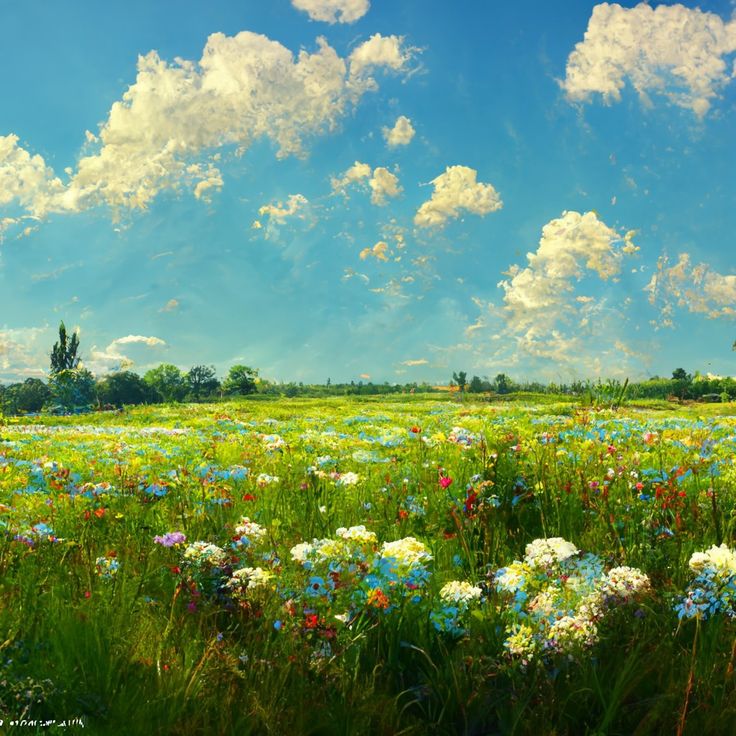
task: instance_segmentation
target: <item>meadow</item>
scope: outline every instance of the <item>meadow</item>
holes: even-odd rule
[[[177,734],[736,734],[736,420],[732,404],[598,410],[568,402],[490,403],[446,397],[396,396],[257,401],[146,407],[68,417],[27,417],[0,426],[0,733]]]

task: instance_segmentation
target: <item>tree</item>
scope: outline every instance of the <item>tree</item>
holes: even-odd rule
[[[136,373],[129,371],[120,371],[107,376],[97,383],[97,395],[101,404],[110,404],[120,408],[126,404],[131,405],[147,403],[154,403],[158,397],[157,392]]]
[[[470,382],[468,389],[469,393],[481,393],[483,390],[483,381],[477,375],[473,375]]]
[[[230,369],[227,377],[223,383],[223,390],[228,394],[233,394],[246,395],[255,393],[257,389],[256,380],[258,374],[257,370],[244,365],[234,365]]]
[[[181,401],[185,398],[187,391],[187,384],[186,377],[179,368],[171,364],[162,364],[157,367],[147,371],[143,378],[150,388],[160,396],[162,401],[169,402],[176,402]]]
[[[59,327],[59,340],[54,345],[52,349],[50,371],[52,375],[64,370],[73,369],[77,369],[81,360],[77,355],[79,344],[78,333],[73,333],[70,340],[67,339],[67,332],[63,320]]]
[[[216,372],[214,366],[197,365],[192,367],[186,375],[186,381],[191,397],[197,400],[203,395],[209,395],[213,393],[220,387],[220,383],[216,376]]]
[[[685,370],[684,368],[677,368],[672,374],[672,380],[691,382],[692,378]]]
[[[52,374],[49,380],[49,387],[51,395],[51,401],[56,408],[67,412],[87,408],[96,402],[95,379],[91,372],[83,368],[64,369]]]
[[[461,393],[465,391],[466,382],[467,378],[467,374],[464,370],[459,372],[453,372],[453,380],[458,386]]]
[[[509,393],[511,385],[511,381],[509,377],[504,373],[500,373],[494,378],[495,389],[497,393],[502,394]]]

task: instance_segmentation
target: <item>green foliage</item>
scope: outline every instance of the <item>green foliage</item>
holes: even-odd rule
[[[512,382],[510,378],[504,373],[500,373],[495,377],[494,382],[494,388],[496,392],[500,394],[504,394],[509,393],[512,389]]]
[[[228,375],[223,383],[222,387],[224,392],[229,395],[246,395],[255,393],[257,389],[256,379],[258,375],[257,370],[244,365],[234,365],[229,370]]]
[[[0,469],[0,589],[1,593],[0,709],[3,717],[58,718],[60,713],[82,717],[88,733],[399,734],[639,734],[678,733],[726,734],[736,732],[735,621],[726,617],[679,622],[671,604],[690,584],[689,555],[723,539],[732,547],[736,526],[735,422],[724,407],[676,407],[672,413],[563,409],[528,393],[505,396],[502,404],[455,402],[444,395],[320,398],[132,408],[124,418],[106,413],[31,421],[55,426],[44,433],[8,423]],[[595,648],[572,658],[539,657],[523,664],[504,647],[504,601],[493,592],[498,569],[521,557],[532,538],[562,536],[614,565],[638,566],[652,578],[653,594],[607,619]],[[363,524],[382,542],[413,536],[432,551],[431,578],[390,611],[365,602],[348,583],[363,565],[325,567],[319,589],[334,583],[328,595],[315,593],[310,574],[291,558],[292,546],[336,535],[337,528]],[[162,548],[152,537],[175,530],[222,547],[227,555],[273,571],[279,588],[250,592],[234,603],[213,573],[190,578],[183,548]],[[444,583],[464,579],[483,589],[484,599],[463,622],[465,633],[438,632],[431,617]],[[239,545],[233,538],[245,515],[267,530],[259,544]],[[358,600],[363,608],[348,622],[337,619]],[[724,414],[717,420],[698,419],[703,408]],[[337,483],[349,471],[360,476],[354,486]],[[310,614],[294,602],[308,594]],[[100,558],[120,564],[111,576]]]
[[[214,366],[197,365],[192,367],[185,377],[189,395],[192,399],[196,401],[203,397],[210,396],[220,389],[220,383],[216,376],[216,372]]]
[[[75,331],[69,340],[64,322],[62,321],[59,327],[59,339],[53,346],[50,358],[51,358],[50,372],[53,375],[65,370],[77,369],[80,363],[80,359],[77,354],[79,343],[78,335]]]
[[[161,364],[155,368],[151,369],[144,374],[143,379],[151,388],[155,392],[159,395],[161,400],[165,402],[174,402],[183,401],[186,396],[188,388],[185,376],[179,368],[171,364]]]
[[[50,391],[47,385],[39,379],[29,378],[22,383],[12,384],[6,387],[0,387],[0,406],[4,414],[13,415],[21,413],[35,413],[40,411],[50,398]]]
[[[100,404],[121,407],[125,405],[132,405],[148,403],[155,403],[161,400],[157,392],[136,373],[128,371],[121,371],[109,375],[97,382],[97,394]]]
[[[464,371],[457,372],[453,372],[453,380],[458,387],[462,394],[465,390],[467,379],[467,373]]]
[[[86,409],[97,403],[95,379],[91,372],[82,368],[64,369],[56,372],[49,378],[50,402],[52,410],[58,410],[69,412]]]

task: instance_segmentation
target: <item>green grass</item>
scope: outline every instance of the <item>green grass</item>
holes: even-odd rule
[[[1,733],[34,733],[8,724],[12,719],[84,718],[86,734],[661,734],[720,734],[736,732],[736,625],[723,613],[704,620],[679,620],[673,606],[689,586],[689,556],[720,542],[736,547],[736,424],[729,404],[674,406],[639,401],[617,412],[589,410],[561,397],[518,395],[488,400],[435,395],[241,401],[207,405],[137,407],[118,413],[36,418],[0,427],[0,703]],[[600,557],[606,567],[629,565],[648,574],[653,588],[643,599],[613,610],[600,626],[598,643],[574,656],[551,653],[524,663],[505,647],[510,602],[494,589],[494,572],[523,556],[532,539],[559,536]],[[362,568],[338,570],[330,594],[308,592],[312,575],[331,576],[327,567],[307,571],[289,555],[294,544],[335,537],[337,529],[362,524],[377,535],[373,547],[412,535],[433,555],[417,588],[386,584],[389,607],[367,599],[363,576],[370,565],[371,548]],[[176,530],[229,550],[241,565],[271,570],[274,582],[236,601],[207,574],[185,565],[183,549],[155,545],[152,537]],[[483,588],[483,600],[462,618],[463,635],[438,631],[432,620],[443,584],[461,579]],[[266,536],[251,548],[230,549],[235,527],[245,515],[263,527]],[[116,559],[120,568],[111,580],[99,576],[96,559]],[[358,473],[357,484],[341,486],[330,473]],[[30,529],[40,523],[53,530],[55,542]],[[457,426],[470,433],[467,448],[452,433]],[[272,483],[257,480],[260,474],[279,477]],[[334,618],[350,610],[349,625]],[[56,726],[36,733],[70,732]]]

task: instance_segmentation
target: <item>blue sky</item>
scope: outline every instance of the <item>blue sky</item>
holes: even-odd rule
[[[84,363],[99,375],[126,365],[140,372],[159,363],[214,364],[222,376],[233,363],[248,363],[275,380],[447,381],[455,370],[491,377],[503,371],[518,379],[567,380],[586,377],[668,375],[676,367],[733,375],[736,301],[736,149],[736,22],[733,3],[611,5],[586,2],[449,3],[430,0],[304,0],[100,3],[84,0],[63,4],[27,0],[1,3],[3,103],[0,109],[0,382],[44,375],[59,319],[79,329]]]

